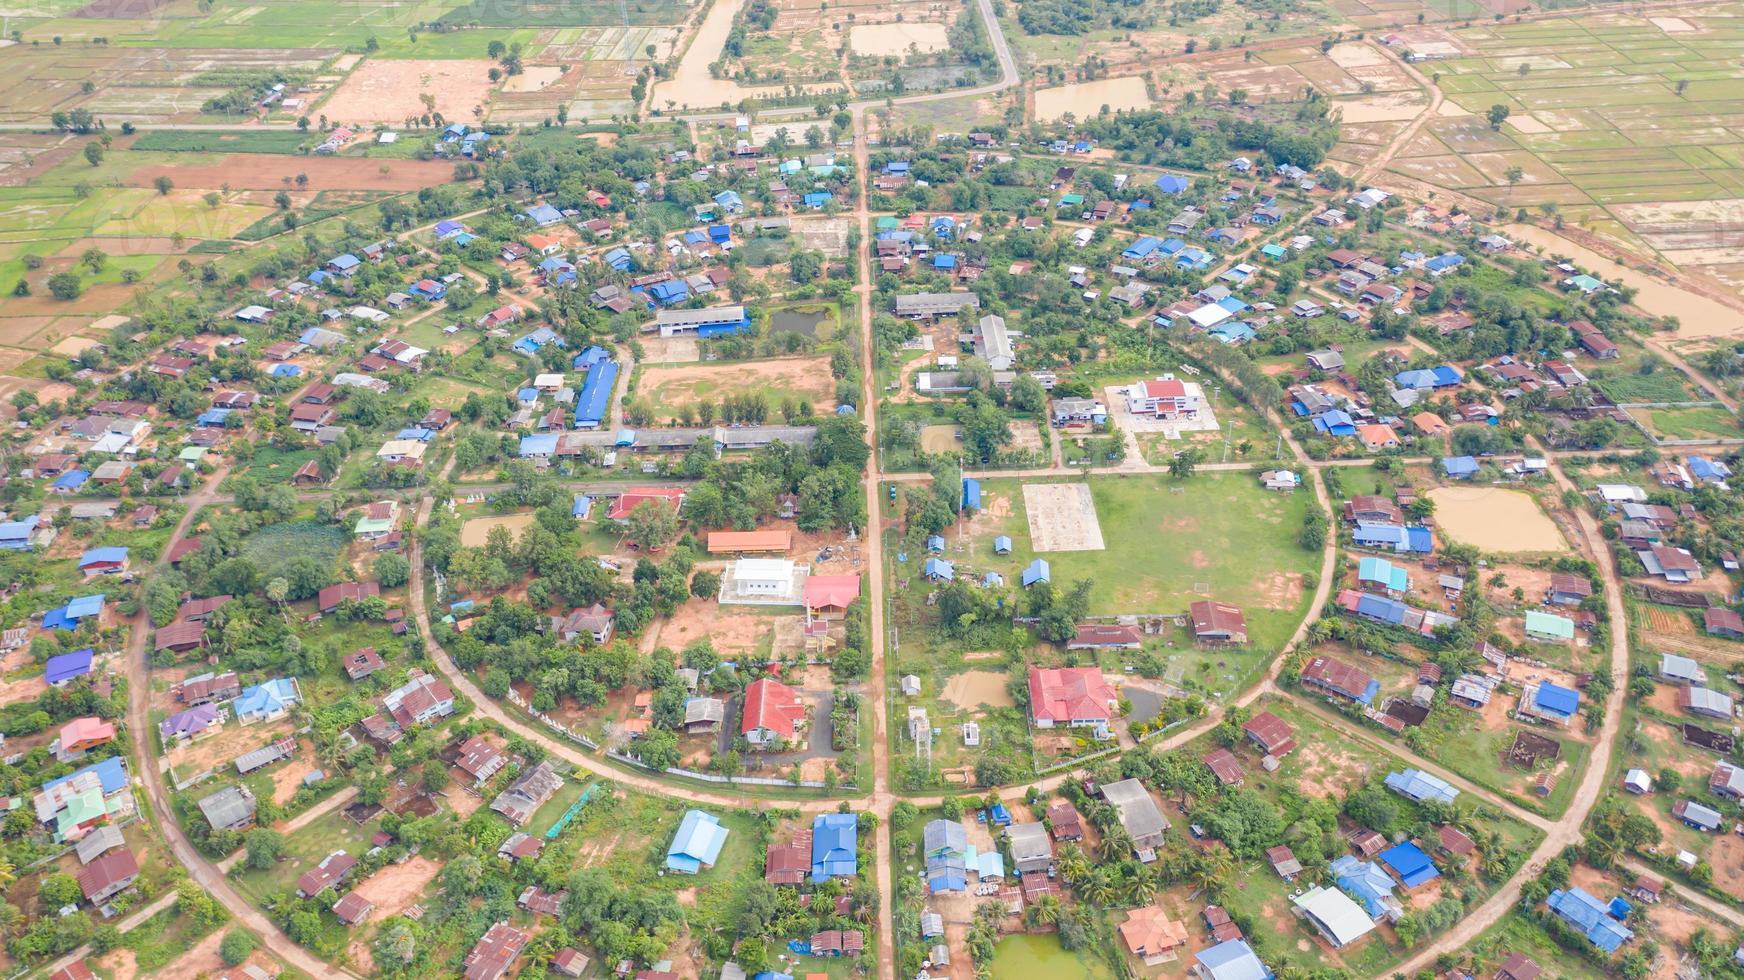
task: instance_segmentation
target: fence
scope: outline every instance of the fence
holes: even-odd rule
[[[773,777],[728,776],[701,772],[675,767],[669,767],[659,771],[667,774],[714,784],[816,789],[827,789],[825,782],[814,780],[802,780],[798,782]],[[609,750],[604,754],[609,758],[647,771],[656,771],[639,759],[614,750]],[[837,788],[853,790],[854,785],[844,783]]]

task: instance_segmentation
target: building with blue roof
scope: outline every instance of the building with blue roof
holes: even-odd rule
[[[91,672],[95,650],[89,648],[74,652],[50,657],[45,666],[44,680],[49,686],[59,688],[79,677],[86,676]]]
[[[718,817],[704,811],[693,809],[687,811],[668,849],[666,863],[667,869],[684,874],[694,874],[715,864],[729,832],[721,825]]]
[[[127,547],[111,546],[88,549],[82,553],[77,566],[81,572],[88,574],[99,573],[110,573],[122,571],[128,562],[129,551]]]
[[[591,345],[572,358],[572,369],[584,371],[591,367],[595,364],[611,360],[611,354],[603,348],[597,345]]]
[[[1013,543],[1009,536],[999,535],[994,538],[993,545],[995,554],[1011,554]]]
[[[1548,682],[1540,682],[1535,686],[1527,688],[1522,695],[1519,708],[1522,713],[1563,725],[1569,724],[1580,709],[1580,695],[1578,691]]]
[[[928,537],[926,541],[926,547],[928,551],[935,552],[941,552],[944,550],[946,543],[943,536],[935,534]]]
[[[626,249],[619,247],[608,250],[602,258],[606,265],[615,271],[620,272],[628,271],[633,265],[632,255]]]
[[[1377,854],[1377,859],[1394,874],[1406,889],[1413,889],[1440,876],[1439,871],[1427,854],[1414,842],[1405,841]]]
[[[273,366],[270,372],[271,376],[276,378],[293,377],[301,376],[303,372],[301,365],[280,363]]]
[[[957,266],[957,258],[954,254],[944,253],[935,254],[932,260],[932,265],[935,269],[944,270],[954,270]]]
[[[524,216],[536,225],[542,227],[557,223],[562,220],[562,213],[549,204],[539,204],[527,209]]]
[[[1690,455],[1685,458],[1686,465],[1692,477],[1703,483],[1722,485],[1731,474],[1731,469],[1727,464],[1699,455]]]
[[[950,581],[954,579],[954,566],[947,560],[940,558],[930,558],[925,562],[923,570],[926,578],[935,581]]]
[[[1354,420],[1349,413],[1341,409],[1332,409],[1314,418],[1313,427],[1318,431],[1330,436],[1337,437],[1354,436],[1356,431]]]
[[[44,792],[51,791],[55,788],[78,779],[88,774],[94,774],[98,777],[103,795],[107,797],[127,790],[129,785],[124,756],[113,756],[102,761],[81,768],[67,775],[46,782],[39,788]]]
[[[1180,250],[1176,256],[1176,263],[1179,268],[1202,269],[1207,267],[1211,264],[1212,256],[1208,251],[1195,247],[1187,247]]]
[[[1161,193],[1172,195],[1179,195],[1186,192],[1190,187],[1190,179],[1181,176],[1170,174],[1165,174],[1156,178],[1155,185]]]
[[[233,410],[228,408],[213,408],[202,412],[195,419],[196,425],[200,427],[223,427]]]
[[[1197,953],[1194,973],[1201,980],[1272,980],[1274,974],[1258,957],[1243,939],[1229,939]]]
[[[1405,526],[1388,522],[1368,521],[1358,521],[1353,533],[1353,541],[1359,547],[1403,553],[1427,554],[1433,552],[1433,534],[1428,528]]]
[[[836,877],[853,877],[857,872],[857,843],[858,817],[852,813],[828,813],[818,815],[813,822],[812,864],[811,879],[814,884]]]
[[[518,455],[522,458],[548,458],[555,454],[559,437],[555,432],[523,436],[520,441]]]
[[[735,214],[743,210],[743,200],[737,192],[730,190],[724,190],[713,196],[714,202],[721,207],[729,214]]]
[[[452,142],[461,139],[466,133],[468,128],[466,124],[457,122],[449,125],[442,131],[442,140],[445,142]]]
[[[52,492],[63,493],[73,493],[80,489],[89,479],[91,475],[89,471],[82,469],[73,469],[67,471],[49,485]]]
[[[971,478],[963,478],[962,483],[962,492],[960,509],[981,510],[981,486],[978,479]]]
[[[1035,558],[1022,572],[1020,581],[1023,586],[1027,587],[1038,582],[1051,583],[1051,568],[1045,559]]]
[[[731,227],[726,224],[710,224],[707,230],[709,240],[715,244],[723,244],[731,240]]]
[[[396,438],[410,440],[427,443],[433,440],[435,433],[432,429],[416,426],[410,426],[401,429],[396,433]]]
[[[260,721],[272,721],[287,714],[290,708],[301,701],[300,686],[295,678],[275,678],[256,685],[245,688],[232,703],[232,709],[238,722],[245,725]]]
[[[356,256],[350,253],[345,253],[327,262],[327,269],[331,274],[348,275],[354,272],[361,264],[361,260]]]
[[[1450,252],[1429,259],[1424,262],[1423,268],[1432,275],[1442,275],[1459,267],[1464,261],[1464,257],[1457,253]]]
[[[76,631],[82,619],[100,616],[104,606],[105,595],[98,594],[72,599],[65,606],[44,612],[42,626],[43,630],[56,629],[67,631]]]
[[[1460,791],[1442,778],[1414,768],[1409,768],[1400,772],[1388,774],[1384,781],[1387,787],[1416,802],[1435,802],[1451,804],[1458,795]]]
[[[593,505],[593,499],[590,495],[576,494],[572,504],[572,517],[579,521],[584,521],[590,516]]]
[[[1633,937],[1633,931],[1612,916],[1607,906],[1589,893],[1577,886],[1566,890],[1558,889],[1550,893],[1545,902],[1550,911],[1608,955],[1613,953]]]
[[[1140,238],[1121,252],[1122,258],[1130,260],[1143,260],[1159,250],[1162,243],[1160,239],[1148,235]]]
[[[671,306],[686,302],[691,298],[689,287],[684,280],[677,278],[653,284],[648,288],[648,292],[658,304]]]
[[[1328,870],[1338,888],[1358,903],[1371,920],[1386,918],[1395,919],[1402,915],[1403,905],[1393,892],[1395,881],[1383,869],[1372,863],[1360,860],[1355,856],[1347,854],[1330,863]]]
[[[911,169],[911,165],[909,161],[905,160],[893,160],[888,162],[884,165],[883,172],[892,175],[909,173]]]
[[[1448,477],[1456,479],[1470,479],[1478,473],[1480,467],[1477,461],[1473,456],[1458,456],[1443,457],[1441,461],[1444,472]]]
[[[1402,594],[1410,590],[1409,573],[1404,567],[1392,564],[1385,559],[1374,556],[1364,556],[1359,560],[1358,577],[1359,585],[1366,587],[1377,587],[1391,594]]]
[[[1207,333],[1223,343],[1233,345],[1251,340],[1257,335],[1254,327],[1243,321],[1230,319],[1213,327]]]
[[[53,530],[50,526],[43,523],[38,515],[30,515],[15,521],[0,522],[0,550],[6,550],[27,552],[35,550],[41,536],[38,529]]]
[[[823,208],[833,200],[833,194],[826,191],[814,191],[803,195],[803,202],[809,209],[818,210]]]
[[[600,427],[606,419],[619,370],[618,364],[614,361],[597,362],[588,369],[581,391],[577,398],[574,421],[576,428],[591,429]]]

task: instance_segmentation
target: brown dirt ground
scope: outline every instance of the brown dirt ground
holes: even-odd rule
[[[487,60],[369,60],[351,73],[344,83],[318,108],[327,118],[349,124],[387,123],[396,124],[427,111],[419,96],[427,94],[436,97],[436,109],[450,120],[470,118],[472,108],[486,104],[492,84],[487,74],[493,63]]]
[[[449,808],[459,818],[464,820],[484,804],[483,797],[468,791],[461,784],[457,784],[446,791],[445,799]],[[458,781],[470,782],[471,776],[454,766],[450,773]]]
[[[243,753],[269,744],[290,731],[292,722],[287,718],[271,724],[238,725],[232,718],[218,734],[187,745],[167,754],[167,758],[181,771],[195,772],[225,764]]]
[[[823,357],[794,357],[747,363],[648,368],[642,371],[638,383],[638,394],[650,402],[665,420],[675,417],[672,410],[683,405],[693,405],[735,393],[764,392],[776,400],[790,394],[807,399],[818,410],[834,409],[834,381],[828,370],[828,359]]]
[[[1724,834],[1715,838],[1706,858],[1713,869],[1713,882],[1727,894],[1738,895],[1744,888],[1744,838],[1734,834]]]
[[[168,176],[180,188],[217,189],[227,185],[235,189],[283,189],[287,178],[294,180],[296,174],[306,174],[313,190],[373,190],[402,192],[445,183],[452,178],[452,166],[434,161],[359,159],[332,157],[298,157],[263,154],[233,154],[207,166],[169,165],[140,168],[126,179],[130,186],[150,187],[157,176]]]
[[[713,598],[688,600],[677,608],[672,616],[656,629],[649,631],[643,647],[650,650],[660,645],[677,651],[699,639],[708,638],[716,650],[724,655],[754,651],[758,647],[760,638],[774,626],[770,616],[730,611],[731,607],[722,607]]]
[[[388,865],[357,886],[356,890],[376,906],[370,915],[370,922],[380,921],[398,914],[410,905],[415,904],[425,888],[441,870],[441,865],[422,856],[415,856],[402,865]]]
[[[292,799],[301,787],[303,778],[319,767],[313,747],[304,739],[298,743],[297,754],[292,758],[269,768],[273,783],[273,801],[282,806]]]
[[[1297,782],[1298,788],[1303,794],[1316,797],[1341,795],[1352,782],[1366,773],[1366,768],[1345,751],[1333,751],[1316,743],[1300,746],[1296,751],[1302,767]]]

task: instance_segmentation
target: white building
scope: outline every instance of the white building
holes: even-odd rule
[[[798,605],[802,603],[804,584],[809,575],[809,566],[797,564],[791,560],[778,558],[741,558],[723,572],[719,601],[725,603],[780,605]]]

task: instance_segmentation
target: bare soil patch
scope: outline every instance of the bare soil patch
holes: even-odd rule
[[[950,453],[961,451],[962,447],[960,427],[946,424],[936,424],[923,427],[920,433],[920,443],[922,451],[929,454]]]
[[[692,599],[680,605],[668,619],[649,632],[649,637],[644,643],[645,649],[653,649],[656,645],[678,650],[700,639],[707,638],[722,655],[747,653],[758,649],[762,637],[774,631],[776,618],[766,615],[737,612],[725,609],[712,599]]]
[[[1038,552],[1104,550],[1105,546],[1089,485],[1085,483],[1027,484],[1023,487],[1026,512],[1033,549]]]
[[[440,865],[423,856],[415,856],[402,865],[389,864],[354,889],[376,906],[369,916],[370,921],[379,921],[396,915],[417,901],[426,886],[434,879],[441,869]]]
[[[400,123],[430,111],[421,97],[427,95],[434,97],[436,110],[449,119],[471,119],[473,109],[487,104],[491,85],[487,74],[494,63],[488,60],[391,60],[371,59],[352,72],[320,109],[330,119],[346,124]]]
[[[942,693],[943,699],[956,705],[961,709],[973,711],[983,706],[994,708],[1014,706],[1014,702],[1007,687],[1007,676],[1001,673],[979,670],[973,670],[953,675],[948,681]]]
[[[276,804],[283,805],[289,802],[301,787],[303,779],[318,768],[317,760],[311,746],[305,741],[299,741],[297,750],[297,754],[290,759],[277,764],[269,769],[273,783],[273,799]]]
[[[1428,492],[1435,505],[1437,523],[1450,538],[1488,551],[1508,553],[1557,552],[1570,550],[1567,540],[1530,495],[1519,491],[1488,487],[1437,487]]]
[[[679,367],[653,367],[642,370],[637,392],[652,403],[662,419],[675,418],[677,408],[738,394],[763,393],[778,403],[784,397],[798,397],[823,410],[834,408],[834,381],[828,370],[828,359],[822,356],[774,359],[736,364],[715,364]]]
[[[873,25],[855,25],[849,32],[850,46],[853,54],[880,57],[888,55],[901,56],[909,53],[911,47],[923,54],[944,50],[949,46],[947,25],[935,22],[905,22]]]
[[[1152,104],[1143,76],[1124,76],[1076,83],[1050,88],[1038,89],[1034,94],[1035,118],[1043,122],[1058,120],[1070,112],[1077,120],[1095,117],[1105,105],[1112,111],[1150,108]]]
[[[531,513],[496,517],[484,517],[470,519],[463,524],[461,530],[461,544],[466,547],[480,547],[484,546],[492,529],[499,526],[507,528],[512,536],[518,539],[525,529],[534,523],[535,517]]]

